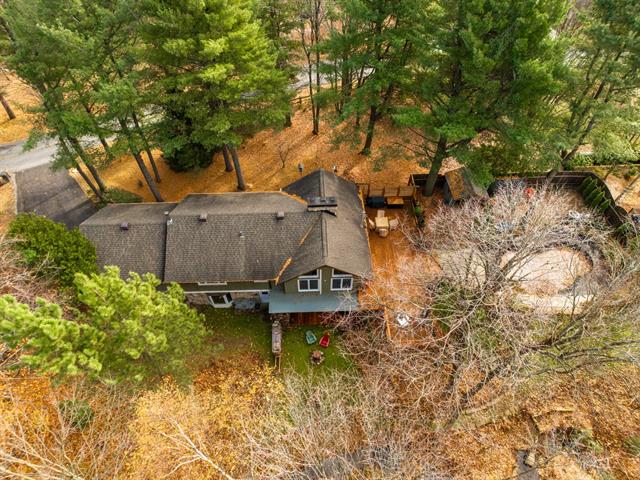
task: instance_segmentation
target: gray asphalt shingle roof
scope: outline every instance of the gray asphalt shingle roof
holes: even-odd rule
[[[356,185],[323,170],[318,170],[289,185],[281,192],[253,192],[189,195],[179,203],[110,205],[83,223],[80,228],[96,246],[100,264],[118,264],[123,271],[152,272],[164,281],[181,283],[266,280],[277,279],[279,283],[326,265],[359,276],[368,276],[371,271],[371,260],[363,217],[363,207]],[[309,211],[306,198],[336,196],[338,206],[331,211]],[[129,230],[120,229],[121,222],[128,222]],[[278,218],[278,212],[284,213],[284,218]]]
[[[115,204],[106,206],[80,225],[80,231],[95,244],[99,266],[116,265],[120,267],[122,277],[127,277],[129,272],[145,273],[150,272],[162,280],[164,273],[164,264],[166,240],[166,223],[170,211],[175,207],[177,203],[144,203],[140,204]],[[120,227],[125,221],[128,225],[128,229],[124,230]]]
[[[321,170],[317,170],[284,188],[286,192],[303,198],[314,197],[336,197],[338,205],[334,215],[326,212],[321,213],[321,220],[314,227],[312,234],[308,235],[283,274],[281,280],[285,281],[325,265],[356,275],[364,277],[368,276],[372,269],[367,234],[364,226],[363,205],[356,185],[331,173]]]

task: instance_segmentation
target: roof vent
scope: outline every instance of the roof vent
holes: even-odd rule
[[[327,207],[337,207],[337,201],[336,197],[332,196],[327,196],[325,197],[307,197],[308,207],[312,208]]]
[[[163,212],[165,216],[168,216],[170,212],[167,210],[166,210]]]
[[[201,222],[206,222],[207,220],[208,214],[206,213],[201,213],[199,216],[198,221]]]
[[[120,230],[125,231],[129,230],[129,223],[125,221],[120,224]]]
[[[244,239],[245,237],[244,232],[242,231],[239,232],[239,237],[240,239]]]
[[[276,214],[276,218],[279,220],[283,220],[285,218],[285,214],[284,211],[278,211]]]

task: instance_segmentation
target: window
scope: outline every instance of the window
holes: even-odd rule
[[[331,283],[331,291],[342,291],[351,290],[353,286],[353,279],[352,275],[346,273],[336,269],[333,269]]]
[[[227,285],[227,282],[198,282],[197,284],[200,286],[222,286]]]
[[[221,294],[212,294],[208,295],[209,301],[211,305],[217,308],[226,308],[232,306],[232,299],[230,293],[225,293]]]
[[[299,277],[298,280],[298,292],[320,292],[320,273],[317,269],[313,271]]]

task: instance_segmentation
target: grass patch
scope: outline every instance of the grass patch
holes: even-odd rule
[[[282,365],[284,372],[289,369],[304,375],[310,372],[319,373],[331,371],[346,371],[355,368],[353,362],[348,358],[342,355],[340,351],[341,339],[339,334],[335,332],[330,332],[331,340],[328,348],[322,348],[318,344],[323,334],[327,329],[320,326],[307,326],[303,325],[290,327],[283,331],[283,350]],[[325,361],[320,365],[312,365],[309,359],[312,351],[317,349],[320,350],[325,354]],[[307,345],[305,338],[305,332],[309,330],[313,331],[319,341],[312,345]]]
[[[214,358],[227,358],[241,354],[248,353],[258,354],[260,358],[270,362],[272,360],[271,353],[271,327],[261,314],[246,312],[239,312],[232,309],[218,309],[211,307],[203,307],[199,309],[205,316],[205,324],[211,333],[211,340]]]
[[[271,352],[271,326],[261,313],[239,312],[232,309],[218,309],[211,307],[200,307],[199,309],[205,316],[205,324],[211,333],[210,342],[211,353],[214,358],[222,359],[247,355],[257,355],[260,359],[271,363],[273,359]],[[318,373],[336,370],[345,371],[355,368],[351,360],[340,353],[341,340],[339,333],[331,332],[331,340],[328,348],[319,347],[318,342],[313,345],[307,345],[304,334],[308,330],[312,330],[319,341],[323,334],[328,329],[318,326],[301,325],[289,327],[283,330],[283,347],[282,366],[283,372],[292,371],[305,375],[309,372]],[[325,361],[319,366],[312,365],[309,360],[310,354],[315,349],[321,350],[325,355]]]

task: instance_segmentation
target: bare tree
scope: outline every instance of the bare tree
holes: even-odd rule
[[[56,480],[105,479],[117,478],[122,471],[128,454],[133,447],[127,423],[129,416],[127,398],[111,389],[88,389],[82,385],[75,385],[64,399],[55,395],[48,399],[47,415],[35,422],[24,399],[14,397],[9,390],[9,397],[12,407],[7,414],[0,418],[0,477],[8,478]],[[89,395],[93,398],[93,415],[86,425],[78,425],[77,420],[65,410],[61,401],[77,402]]]
[[[315,135],[319,134],[320,105],[318,99],[321,87],[321,74],[320,70],[321,58],[319,44],[321,40],[321,30],[325,21],[326,13],[326,9],[324,0],[299,0],[299,15],[300,21],[297,28],[297,32],[306,61],[306,67],[308,79],[308,87],[312,110],[312,133]]]
[[[276,147],[279,159],[280,160],[282,169],[284,169],[289,158],[293,150],[293,146],[289,143],[283,142],[279,142]]]
[[[610,233],[592,212],[573,212],[568,195],[542,186],[533,192],[511,184],[486,202],[471,201],[458,208],[442,207],[433,214],[424,231],[408,232],[416,254],[399,262],[397,273],[379,276],[366,291],[366,303],[383,308],[375,314],[355,314],[345,320],[353,332],[349,337],[349,349],[368,373],[396,380],[388,386],[397,392],[398,400],[425,414],[432,415],[440,425],[450,424],[461,412],[487,404],[494,398],[532,380],[615,363],[637,362],[640,357],[640,306],[635,299],[640,291],[640,264],[637,258],[610,239]],[[361,328],[364,319],[370,326]],[[565,264],[553,263],[554,258]]]
[[[384,383],[368,382],[360,376],[334,372],[321,379],[294,375],[285,377],[284,395],[275,397],[261,416],[255,415],[246,419],[245,430],[251,453],[251,477],[288,480],[348,478],[356,480],[387,479],[428,479],[432,480],[449,478],[431,466],[436,459],[429,456],[429,446],[424,437],[418,438],[416,430],[406,423],[406,417],[388,395]]]

